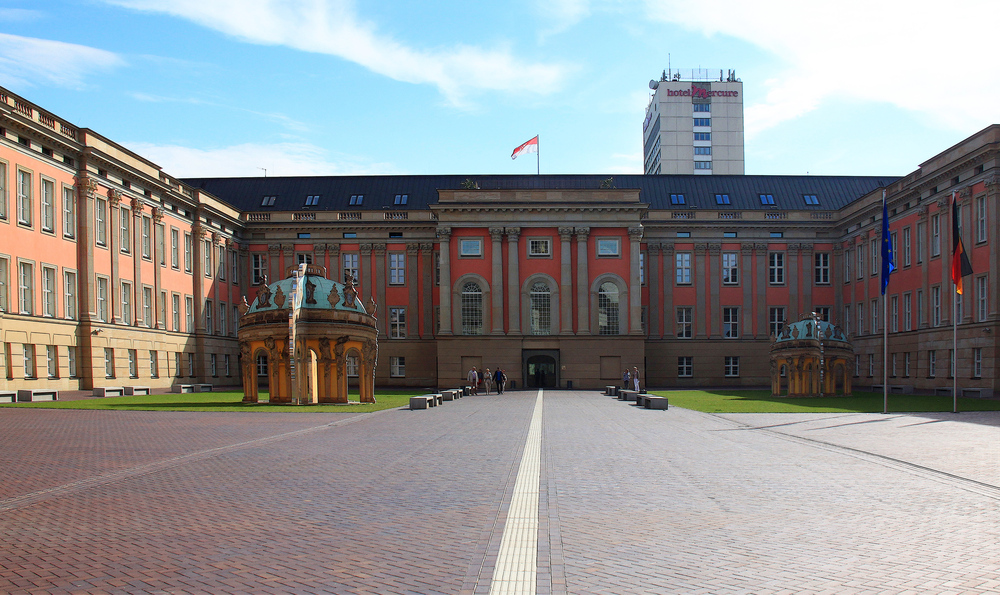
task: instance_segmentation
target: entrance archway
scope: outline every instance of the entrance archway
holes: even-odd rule
[[[523,358],[525,383],[528,388],[556,388],[559,383],[558,351],[552,352],[547,351],[530,353],[526,351]]]

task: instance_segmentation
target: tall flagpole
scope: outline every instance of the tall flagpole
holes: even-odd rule
[[[538,140],[536,143],[536,175],[540,175],[540,135],[535,135],[538,136]]]
[[[888,322],[887,297],[883,291],[882,299],[883,305],[883,367],[883,396],[884,406],[883,413],[888,414],[888,386],[887,382],[888,362]]]
[[[957,293],[957,285],[953,283],[954,294],[953,313],[953,348],[949,367],[954,366],[951,371],[953,378],[953,413],[958,413],[957,377],[958,373],[957,366],[957,324],[958,302],[962,294]]]
[[[894,260],[888,226],[888,215],[886,199],[886,189],[882,191],[882,204],[883,208],[882,221],[880,260],[881,267],[880,282],[880,291],[882,296],[883,312],[883,414],[888,414],[888,326],[888,313],[886,291],[889,277],[894,269]]]

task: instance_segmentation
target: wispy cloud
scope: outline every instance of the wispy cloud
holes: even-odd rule
[[[487,48],[459,44],[431,49],[414,48],[378,31],[376,25],[358,17],[352,0],[304,0],[297,2],[278,0],[104,0],[110,3],[138,10],[170,14],[252,43],[288,46],[299,50],[336,56],[360,65],[382,75],[404,82],[435,85],[452,104],[463,106],[474,92],[497,91],[516,93],[549,94],[562,86],[570,69],[567,65],[525,61],[516,57],[510,47],[502,46]]]
[[[174,97],[137,92],[133,92],[129,94],[135,99],[139,101],[154,103],[177,103],[204,106],[245,113],[278,123],[291,130],[302,132],[310,130],[310,125],[277,112],[263,112],[205,99],[190,97]]]
[[[10,87],[20,87],[33,86],[41,82],[58,86],[78,88],[83,87],[85,78],[95,72],[107,70],[123,65],[125,61],[115,53],[86,46],[62,42],[0,33],[0,84]]]
[[[835,98],[880,102],[921,113],[930,123],[951,128],[966,130],[1000,119],[1000,104],[995,99],[1000,91],[1000,81],[978,57],[993,55],[993,37],[977,28],[977,23],[993,23],[1000,17],[1000,5],[993,0],[966,0],[959,10],[942,10],[939,2],[915,0],[903,5],[891,0],[844,0],[834,3],[773,0],[766,2],[748,2],[741,0],[717,0],[710,5],[679,0],[646,0],[650,18],[686,27],[709,36],[720,35],[743,40],[772,54],[785,66],[768,84],[767,97],[746,107],[747,136],[800,116]]]
[[[249,143],[225,147],[203,149],[177,145],[162,145],[138,142],[127,142],[122,144],[155,162],[173,177],[234,177],[263,175],[265,168],[268,176],[352,175],[399,173],[390,164],[370,162],[360,157],[344,154],[332,154],[323,148],[307,143],[287,143],[267,144]]]
[[[43,17],[44,13],[37,10],[13,8],[0,8],[0,21],[15,22],[25,22],[37,20]]]

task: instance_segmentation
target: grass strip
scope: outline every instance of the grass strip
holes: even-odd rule
[[[774,397],[768,390],[667,390],[650,392],[656,395],[667,397],[671,405],[711,413],[814,413],[837,412],[882,413],[884,407],[883,393],[855,391],[853,395],[844,397],[816,397],[800,398]],[[954,409],[952,396],[889,394],[889,412],[950,412]],[[959,411],[1000,411],[1000,400],[965,398],[960,397],[958,401]]]
[[[397,390],[383,389],[376,394],[377,403],[371,404],[352,403],[348,404],[322,404],[303,406],[286,404],[242,403],[242,391],[227,391],[181,394],[176,393],[83,399],[70,401],[38,402],[3,404],[0,407],[21,407],[54,409],[170,411],[241,412],[371,412],[408,405],[409,397],[427,393],[418,389]],[[359,397],[358,393],[351,393],[348,398],[356,402]]]

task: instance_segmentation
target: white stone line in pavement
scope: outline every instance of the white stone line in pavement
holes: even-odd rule
[[[513,493],[502,536],[497,560],[490,587],[490,595],[534,595],[536,591],[536,581],[538,534],[538,511],[541,453],[541,434],[543,390],[539,389]]]

